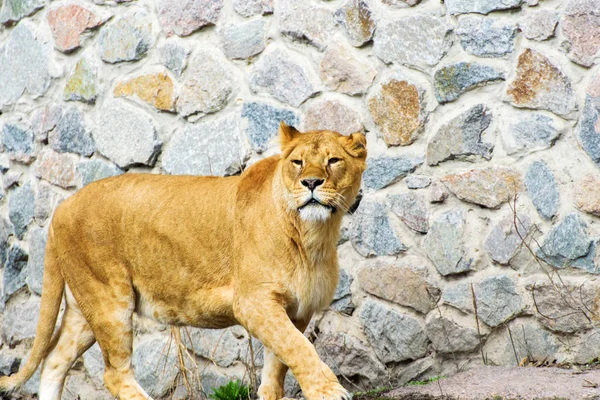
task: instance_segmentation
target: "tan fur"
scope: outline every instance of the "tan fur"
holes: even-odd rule
[[[44,358],[40,395],[41,400],[58,400],[67,371],[76,359],[97,339],[106,363],[104,383],[113,395],[123,400],[149,398],[135,380],[131,366],[132,342],[132,315],[135,311],[167,324],[219,329],[239,323],[265,344],[265,363],[259,395],[266,400],[283,397],[283,379],[289,366],[308,399],[337,399],[349,396],[302,333],[313,314],[330,303],[338,281],[338,265],[336,247],[342,216],[357,195],[366,158],[365,139],[361,133],[346,137],[330,131],[317,131],[304,134],[282,124],[280,131],[282,154],[258,162],[239,176],[227,178],[128,174],[90,184],[60,205],[52,220],[47,249],[40,321],[32,352],[22,370],[13,376],[0,378],[0,390],[10,390],[24,383]],[[325,180],[314,191],[316,198],[328,207],[317,204],[301,207],[312,194],[301,182],[309,178]],[[66,291],[67,308],[59,332],[51,339],[63,291]]]

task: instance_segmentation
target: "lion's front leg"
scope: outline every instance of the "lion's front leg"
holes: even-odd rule
[[[336,377],[328,366],[321,361],[314,347],[304,335],[296,327],[289,318],[283,306],[273,299],[278,298],[269,293],[253,293],[243,299],[237,299],[235,309],[236,318],[248,329],[250,333],[261,341],[265,347],[269,348],[277,358],[290,368],[297,379],[307,400],[350,399],[350,395],[339,383]],[[284,383],[280,374],[283,370],[271,361],[271,367],[276,367],[274,378],[281,379],[280,386]],[[276,392],[269,392],[271,396],[280,394]],[[266,385],[262,393],[268,393]]]

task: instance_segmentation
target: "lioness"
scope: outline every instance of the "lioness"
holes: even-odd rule
[[[57,209],[51,222],[46,252],[40,315],[33,348],[23,368],[13,376],[0,378],[0,391],[12,390],[28,380],[43,359],[39,396],[41,400],[59,400],[67,373],[72,364],[97,340],[105,362],[104,384],[113,395],[122,400],[150,398],[135,379],[131,364],[133,339],[132,316],[135,312],[167,324],[219,329],[240,323],[265,345],[261,384],[257,392],[262,399],[279,399],[283,397],[284,377],[289,366],[297,379],[307,399],[337,399],[350,397],[332,372],[319,358],[313,346],[302,333],[314,313],[330,305],[338,280],[337,242],[342,216],[358,193],[366,157],[366,138],[359,132],[346,137],[330,131],[300,132],[282,123],[279,129],[282,153],[257,162],[237,177],[207,177],[128,174],[92,183],[62,203]],[[52,338],[64,291],[66,306],[59,332]]]

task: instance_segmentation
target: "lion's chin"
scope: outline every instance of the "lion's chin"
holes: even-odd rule
[[[304,206],[299,209],[300,218],[305,222],[323,222],[327,220],[331,216],[333,209],[327,206],[320,204],[316,203],[312,203]]]

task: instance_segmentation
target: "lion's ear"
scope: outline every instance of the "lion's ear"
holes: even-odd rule
[[[282,151],[285,150],[289,143],[299,136],[302,133],[292,126],[288,126],[284,121],[281,121],[279,127],[279,137]]]
[[[345,141],[344,146],[347,152],[351,155],[355,157],[365,159],[367,154],[366,145],[366,136],[363,134],[358,132],[342,138]]]

